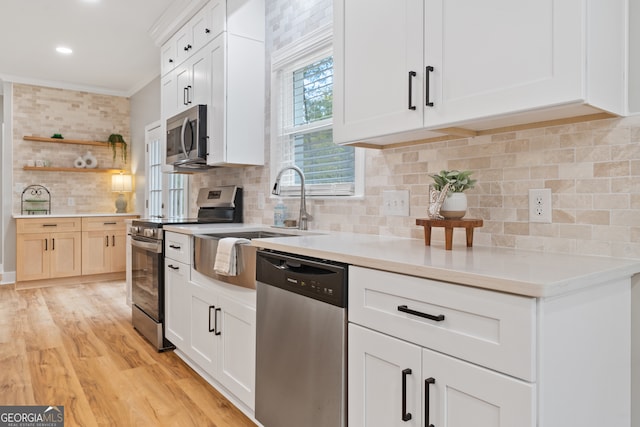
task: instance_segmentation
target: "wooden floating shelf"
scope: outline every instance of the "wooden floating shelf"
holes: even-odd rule
[[[23,140],[42,142],[46,142],[67,144],[86,145],[107,147],[110,143],[106,141],[102,142],[103,141],[76,140],[72,139],[63,139],[53,138],[34,136],[23,136]]]
[[[126,172],[122,169],[115,169],[93,168],[85,168],[63,167],[40,167],[24,166],[22,170],[31,171],[42,171],[65,172],[85,172],[108,173],[117,173]]]

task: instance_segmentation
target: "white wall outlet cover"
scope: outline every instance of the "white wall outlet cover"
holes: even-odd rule
[[[529,189],[529,222],[548,223],[552,223],[551,189]]]
[[[409,190],[384,190],[382,194],[383,203],[382,210],[383,215],[392,216],[409,216]]]

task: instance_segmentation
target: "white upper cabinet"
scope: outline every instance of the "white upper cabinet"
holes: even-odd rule
[[[208,126],[209,140],[207,164],[214,166],[221,166],[226,164],[245,165],[262,165],[264,161],[264,73],[264,44],[260,42],[224,32],[209,45],[207,49],[211,66],[211,101],[208,111]]]
[[[162,116],[163,120],[197,104],[207,105],[207,126],[208,146],[207,163],[214,166],[237,165],[264,165],[264,126],[265,74],[264,42],[265,12],[264,0],[211,0],[201,7],[189,21],[179,29],[161,48],[161,55],[163,76],[161,82]]]
[[[473,135],[473,131],[488,130],[506,126],[605,112],[620,115],[626,114],[625,83],[627,7],[624,0],[599,1],[595,0],[489,0],[481,2],[473,0],[407,0],[392,2],[381,0],[334,0],[335,49],[334,134],[338,143],[368,142],[382,144],[422,139],[445,134]]]

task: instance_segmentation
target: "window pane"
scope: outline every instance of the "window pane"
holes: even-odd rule
[[[294,125],[297,126],[328,118],[332,116],[332,96],[333,74],[333,57],[326,57],[294,72],[293,77],[294,119]]]
[[[354,147],[345,147],[334,144],[332,138],[332,129],[293,136],[295,164],[302,169],[305,175],[306,183],[311,184],[348,183],[353,183],[355,179],[355,170],[354,166],[355,156]],[[294,182],[299,183],[299,178],[296,173]]]

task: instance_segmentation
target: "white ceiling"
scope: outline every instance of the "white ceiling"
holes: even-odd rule
[[[130,96],[157,76],[160,70],[159,48],[149,34],[149,30],[173,0],[0,0],[0,80],[46,85],[123,96]],[[57,53],[54,48],[62,44],[73,49],[73,54],[67,56]]]

